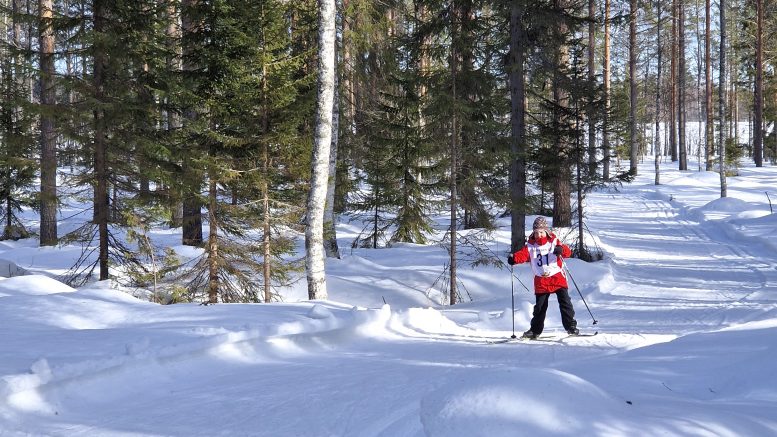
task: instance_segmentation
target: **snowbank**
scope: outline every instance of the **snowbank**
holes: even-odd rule
[[[471,378],[451,383],[424,397],[421,402],[421,420],[426,436],[433,437],[475,436],[508,437],[519,435],[604,435],[608,424],[627,420],[629,405],[611,396],[596,386],[571,374],[555,370],[531,369],[510,369],[506,371],[484,371],[471,374]]]

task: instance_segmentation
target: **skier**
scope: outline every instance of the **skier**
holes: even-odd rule
[[[533,223],[533,230],[526,245],[521,249],[508,255],[507,261],[509,265],[531,262],[532,269],[534,273],[535,304],[529,330],[523,333],[522,338],[535,339],[543,332],[546,313],[550,294],[555,294],[558,300],[564,329],[571,335],[580,334],[574,316],[574,311],[568,290],[568,285],[563,268],[562,258],[571,257],[571,249],[560,241],[551,231],[545,218],[540,215]]]

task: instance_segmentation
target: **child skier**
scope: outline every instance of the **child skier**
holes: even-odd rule
[[[563,270],[562,258],[571,257],[571,251],[569,247],[561,242],[550,230],[546,218],[539,216],[533,223],[533,231],[524,247],[508,256],[507,262],[511,265],[530,262],[534,273],[535,304],[529,330],[522,334],[522,338],[535,339],[543,332],[546,313],[550,294],[556,294],[558,301],[564,328],[571,336],[579,333],[574,315],[575,314],[569,294],[566,276]]]

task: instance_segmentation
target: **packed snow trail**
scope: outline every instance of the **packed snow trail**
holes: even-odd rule
[[[624,187],[620,193],[592,193],[587,201],[594,206],[587,211],[588,223],[611,264],[612,282],[601,284],[599,292],[589,298],[607,329],[621,332],[662,333],[679,335],[761,318],[764,311],[774,311],[777,288],[777,253],[757,238],[749,238],[742,235],[731,237],[720,229],[724,224],[710,226],[709,222],[700,223],[688,217],[687,207],[675,201],[665,200],[649,188]],[[585,315],[578,308],[578,320]]]
[[[568,259],[571,271],[599,322],[595,328],[575,290],[571,290],[580,328],[600,334],[554,342],[528,341],[487,345],[487,339],[510,336],[510,283],[505,271],[489,267],[461,268],[460,274],[474,292],[475,301],[453,307],[421,308],[428,279],[436,277],[446,253],[440,247],[404,245],[401,249],[363,250],[334,262],[332,301],[265,305],[152,305],[109,289],[71,290],[31,276],[0,281],[0,319],[5,324],[0,343],[0,436],[256,436],[431,437],[595,435],[758,436],[777,434],[777,347],[773,344],[777,331],[777,254],[768,238],[745,234],[753,220],[711,222],[708,218],[725,216],[728,201],[716,201],[714,190],[700,182],[693,192],[671,185],[673,178],[693,179],[715,176],[668,173],[666,187],[652,187],[649,171],[618,193],[598,192],[588,195],[587,223],[608,258],[597,264]],[[533,296],[517,290],[516,325],[519,334],[528,321]],[[547,335],[560,332],[555,300],[548,311]],[[496,234],[506,248],[509,230]],[[774,223],[767,217],[754,219],[762,227]],[[731,179],[730,192],[737,193],[737,180]],[[374,305],[385,297],[393,306]],[[525,265],[515,270],[526,278]]]

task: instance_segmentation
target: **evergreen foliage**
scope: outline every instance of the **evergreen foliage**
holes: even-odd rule
[[[38,144],[45,120],[54,120],[63,196],[58,200],[65,208],[84,202],[94,209],[89,221],[60,240],[84,244],[83,256],[68,275],[74,284],[127,272],[137,286],[152,288],[156,301],[265,302],[278,299],[276,289],[300,278],[301,263],[293,258],[306,214],[304,200],[309,187],[316,100],[318,5],[317,1],[184,0],[71,0],[54,2],[56,102],[41,91],[42,63],[35,43],[45,25],[33,0],[0,1],[4,30],[0,43],[0,215],[3,221],[2,238],[26,238],[31,233],[17,217],[20,211],[42,205],[37,186],[43,159]],[[450,278],[455,281],[455,254],[466,252],[473,263],[487,262],[486,242],[499,211],[514,211],[509,174],[519,130],[528,188],[517,195],[522,214],[554,215],[554,226],[582,225],[584,193],[602,185],[630,180],[626,173],[605,177],[601,148],[593,160],[587,142],[588,123],[599,133],[606,115],[615,163],[631,154],[629,109],[635,102],[642,156],[647,150],[657,105],[665,108],[670,98],[656,91],[667,87],[670,74],[658,73],[651,45],[659,35],[666,43],[670,26],[656,27],[654,5],[668,11],[668,1],[644,5],[638,14],[639,44],[636,80],[641,92],[632,103],[625,59],[626,3],[612,2],[613,59],[610,112],[604,115],[603,77],[586,66],[588,25],[603,26],[600,16],[589,17],[587,1],[579,0],[344,0],[339,3],[340,43],[338,63],[339,147],[336,174],[335,212],[360,218],[366,227],[353,245],[376,248],[404,242],[424,244],[432,241],[431,216],[450,211],[453,226],[441,242],[451,249]],[[728,48],[733,66],[724,120],[744,120],[754,73],[754,2],[737,0],[730,4],[738,9],[727,31],[736,36]],[[764,39],[764,156],[773,163],[777,157],[776,112],[775,41]],[[511,104],[511,36],[511,18],[520,20],[521,68],[526,99],[518,111]],[[151,244],[150,228],[165,224],[181,229],[182,240],[201,255],[193,260]],[[688,45],[702,44],[700,27],[689,25],[703,14],[703,7],[686,4]],[[733,169],[749,145],[725,143],[726,168]],[[701,49],[695,66],[683,74],[688,96],[698,95],[688,87],[701,72]],[[774,4],[765,1],[764,35],[775,32]],[[517,111],[525,125],[510,124]],[[457,235],[458,228],[485,230]],[[604,41],[594,40],[598,54]]]
[[[3,227],[0,240],[10,239],[15,240],[29,237],[30,231],[19,218],[22,208],[36,208],[37,195],[34,186],[36,181],[35,142],[36,131],[34,114],[30,100],[30,80],[34,73],[30,67],[30,53],[20,45],[21,40],[18,25],[26,20],[26,16],[11,9],[0,8],[0,16],[4,16],[3,38],[0,42],[0,106],[0,219]]]

